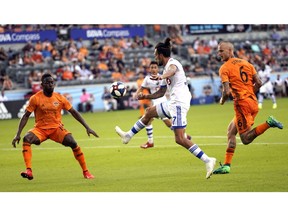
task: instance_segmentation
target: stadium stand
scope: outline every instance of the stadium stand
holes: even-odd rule
[[[41,46],[37,51],[36,43],[28,44],[1,44],[0,59],[1,76],[8,74],[10,78],[15,84],[17,88],[29,88],[28,77],[31,71],[36,71],[40,73],[50,70],[58,81],[58,86],[79,85],[87,84],[106,83],[112,82],[114,77],[123,81],[134,81],[138,78],[137,75],[140,71],[146,73],[145,59],[154,59],[154,46],[158,41],[163,39],[168,36],[172,38],[173,42],[173,50],[174,57],[180,60],[183,64],[189,77],[202,76],[217,76],[219,65],[216,56],[216,49],[209,44],[210,39],[214,36],[218,42],[222,40],[231,40],[235,45],[238,54],[257,65],[259,61],[264,61],[270,64],[275,72],[287,71],[288,63],[288,38],[287,33],[288,25],[250,25],[247,31],[238,33],[208,34],[191,34],[187,33],[187,25],[144,25],[146,34],[144,37],[124,38],[117,39],[113,38],[95,40],[73,40],[69,37],[69,33],[72,28],[81,29],[97,28],[132,27],[136,25],[1,25],[2,32],[13,32],[47,30],[52,29],[57,31],[57,39],[55,42],[45,41],[41,41]],[[64,80],[59,70],[62,66],[73,73],[73,80]],[[92,78],[87,79],[81,78],[81,68],[85,68],[87,72],[93,74]],[[52,57],[45,60],[41,57],[46,46],[48,53]],[[118,72],[118,76],[113,76],[114,72]],[[127,71],[132,71],[128,78]],[[100,63],[102,58],[105,58],[101,65]],[[101,67],[108,68],[107,71]]]

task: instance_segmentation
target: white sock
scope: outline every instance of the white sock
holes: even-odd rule
[[[189,151],[194,155],[200,159],[204,162],[206,163],[210,161],[210,158],[199,148],[201,147],[197,147],[199,146],[195,144],[189,148]]]

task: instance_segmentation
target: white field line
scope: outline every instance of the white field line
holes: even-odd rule
[[[89,137],[91,138],[80,139],[76,139],[77,142],[83,149],[96,149],[123,148],[139,148],[140,143],[136,145],[134,144],[122,144],[120,137],[106,138],[99,138]],[[226,136],[192,136],[192,140],[198,140],[195,143],[199,144],[199,146],[220,146],[227,145],[226,141],[225,142],[205,143],[200,142],[202,138],[203,139],[224,139],[226,140]],[[48,140],[44,142],[40,145],[46,146],[44,148],[40,146],[34,147],[33,150],[57,150],[66,149],[61,145],[57,146],[58,145],[54,141]],[[174,136],[158,136],[153,139],[167,139],[169,140],[169,144],[162,144],[159,146],[155,145],[154,149],[155,148],[161,148],[174,147],[179,146],[174,141]],[[2,143],[0,143],[0,147],[0,151],[22,150],[22,145],[20,141],[19,145],[15,148],[12,147],[12,144]],[[260,142],[254,142],[251,144],[256,145],[266,145],[270,144],[277,145],[287,145],[288,143],[288,142]],[[103,140],[117,140],[117,144],[116,142],[115,145],[103,145]],[[138,140],[143,139],[141,140],[145,140],[148,138],[145,136],[136,136],[132,138],[134,139],[132,140]],[[81,146],[82,145],[80,144],[84,142],[88,142],[92,145],[90,146]],[[47,144],[51,144],[56,145],[55,147],[46,147]],[[239,136],[235,138],[240,141],[236,144],[239,145],[243,145],[241,144]],[[95,147],[95,143],[91,144],[96,141],[96,145]],[[98,143],[102,143],[99,146]],[[7,147],[9,144],[11,147]]]

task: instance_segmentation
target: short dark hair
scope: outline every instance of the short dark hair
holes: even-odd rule
[[[158,65],[158,63],[157,62],[153,60],[153,61],[150,62],[150,65]]]
[[[162,54],[165,57],[170,57],[171,55],[171,40],[168,36],[168,38],[166,38],[164,43],[160,42],[155,46],[155,48],[158,54]]]
[[[44,73],[41,78],[41,82],[43,82],[46,78],[50,77],[54,78],[53,77],[51,73]]]

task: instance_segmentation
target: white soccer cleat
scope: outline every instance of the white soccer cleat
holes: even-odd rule
[[[115,129],[116,133],[121,137],[123,144],[126,144],[130,141],[131,137],[125,132],[120,129],[120,127],[116,126]]]
[[[210,161],[206,163],[206,171],[207,169],[206,179],[209,179],[213,173],[213,169],[214,169],[216,162],[216,158],[210,158]]]

